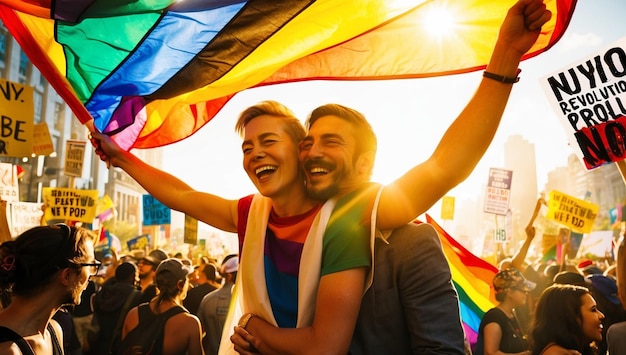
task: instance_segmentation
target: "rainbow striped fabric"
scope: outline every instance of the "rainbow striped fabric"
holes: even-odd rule
[[[497,36],[499,27],[513,0],[258,0],[0,0],[0,18],[33,62],[68,104],[81,122],[111,135],[125,149],[163,146],[183,139],[191,135],[212,119],[234,94],[249,87],[315,79],[340,80],[369,80],[426,77],[478,70],[485,67]],[[562,35],[569,22],[576,0],[545,0],[554,17],[542,29],[542,36],[524,58],[533,57],[551,47]]]
[[[467,338],[472,346],[476,343],[481,319],[486,312],[498,304],[495,298],[495,294],[492,285],[492,281],[498,270],[495,266],[478,257],[473,254],[460,244],[452,237],[427,214],[426,219],[427,223],[432,224],[439,233],[443,249],[451,269],[452,279],[459,296],[461,317]]]

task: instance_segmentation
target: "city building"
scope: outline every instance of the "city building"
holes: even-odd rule
[[[41,202],[42,187],[70,187],[80,189],[97,189],[102,195],[108,194],[116,206],[116,218],[138,226],[137,234],[141,234],[141,199],[145,191],[123,171],[115,168],[107,169],[94,153],[89,142],[86,149],[82,176],[74,179],[69,178],[63,174],[65,146],[67,139],[87,141],[88,129],[80,123],[68,106],[28,58],[17,42],[0,22],[0,78],[34,87],[34,123],[46,122],[54,145],[54,153],[48,156],[2,157],[2,161],[18,165],[25,171],[19,182],[20,201],[29,202]],[[160,148],[133,152],[151,164],[160,167],[162,163],[162,154]]]

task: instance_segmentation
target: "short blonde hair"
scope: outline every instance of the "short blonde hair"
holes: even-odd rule
[[[243,137],[244,131],[247,124],[257,117],[264,115],[269,115],[281,118],[283,118],[285,129],[296,144],[302,141],[306,134],[304,127],[302,123],[288,107],[276,101],[266,100],[247,108],[240,114],[235,126],[235,130],[239,135]]]

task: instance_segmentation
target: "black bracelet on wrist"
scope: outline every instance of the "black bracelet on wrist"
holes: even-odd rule
[[[483,77],[498,81],[499,82],[507,84],[512,84],[516,83],[520,80],[519,75],[521,71],[521,69],[517,69],[517,72],[515,77],[508,77],[493,73],[486,71],[483,72]]]

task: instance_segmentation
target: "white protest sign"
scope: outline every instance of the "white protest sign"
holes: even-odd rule
[[[542,80],[542,85],[552,106],[564,127],[571,146],[580,148],[575,151],[588,170],[626,158],[626,80],[626,37],[590,56],[577,61]]]

